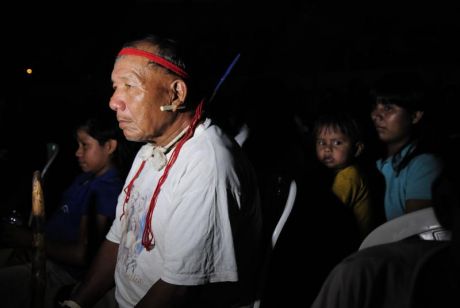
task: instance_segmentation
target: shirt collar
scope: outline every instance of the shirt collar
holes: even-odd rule
[[[141,148],[139,152],[139,156],[142,160],[146,160],[152,157],[161,157],[161,162],[156,163],[155,169],[160,170],[166,164],[167,158],[167,154],[171,152],[171,151],[179,140],[184,135],[188,128],[186,128],[177,136],[165,147],[157,146],[151,143],[147,143]],[[203,131],[211,124],[211,120],[208,118],[206,118],[203,123],[200,124],[196,127],[194,135],[199,135]]]
[[[380,170],[385,164],[392,162],[391,163],[392,167],[394,170],[398,170],[399,166],[406,157],[414,151],[416,146],[415,142],[414,142],[406,144],[398,153],[397,153],[385,159],[381,159],[377,161],[377,165]]]

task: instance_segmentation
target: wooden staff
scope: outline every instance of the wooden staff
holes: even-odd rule
[[[32,222],[31,224],[33,236],[33,249],[31,287],[31,308],[44,308],[44,303],[46,283],[46,266],[44,230],[45,217],[44,200],[40,171],[36,171],[33,173],[32,194]]]

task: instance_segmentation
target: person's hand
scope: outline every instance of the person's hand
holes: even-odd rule
[[[0,223],[0,245],[7,247],[16,248],[21,247],[23,248],[32,247],[32,243],[33,237],[32,232],[24,227],[14,225],[6,223]]]
[[[62,302],[60,302],[58,303],[59,307],[76,308],[81,308],[81,306],[79,304],[72,300],[66,300]]]

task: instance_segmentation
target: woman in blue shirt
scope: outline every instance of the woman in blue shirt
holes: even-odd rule
[[[378,136],[385,148],[385,152],[382,158],[377,161],[377,167],[385,178],[385,213],[387,220],[393,219],[406,213],[432,206],[432,183],[440,176],[442,169],[442,162],[439,158],[424,147],[421,130],[421,126],[425,115],[425,107],[424,87],[416,76],[398,73],[384,76],[376,85],[374,93],[375,97],[373,109],[371,115]]]

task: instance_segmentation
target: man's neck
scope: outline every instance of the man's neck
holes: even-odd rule
[[[154,144],[157,146],[165,147],[169,147],[170,143],[174,143],[175,139],[178,138],[180,139],[179,135],[183,135],[187,128],[190,126],[191,120],[189,117],[184,116],[179,118],[168,128],[168,129],[164,134],[152,142]]]

